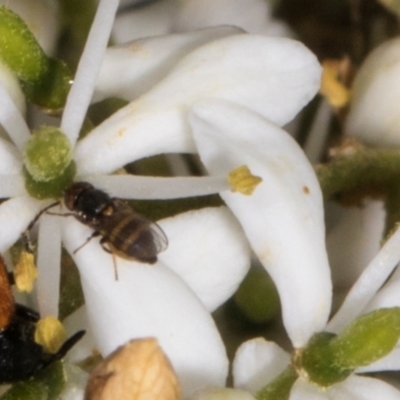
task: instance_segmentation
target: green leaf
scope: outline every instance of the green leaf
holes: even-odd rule
[[[14,385],[2,396],[0,398],[2,400],[33,400],[31,399],[40,400],[48,400],[48,390],[47,386],[43,383],[33,380],[26,382],[21,382]]]
[[[395,346],[400,337],[400,307],[379,309],[360,317],[347,327],[342,333],[332,340],[331,344],[332,350],[335,354],[336,362],[343,367],[352,368],[368,365],[387,355]]]
[[[37,374],[34,379],[36,381],[45,384],[48,390],[48,395],[47,400],[57,400],[59,396],[64,388],[66,384],[66,375],[62,361],[58,361],[53,363],[45,369]]]
[[[65,386],[66,382],[66,376],[62,362],[59,361],[52,364],[44,370],[39,372],[35,377],[28,380],[14,384],[4,395],[0,397],[0,400],[57,400]]]

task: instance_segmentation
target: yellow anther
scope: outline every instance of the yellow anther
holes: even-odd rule
[[[156,339],[150,338],[146,338],[131,341],[120,347],[111,354],[93,370],[89,378],[85,394],[85,400],[106,400],[110,399],[129,400],[176,400],[180,399],[180,387],[176,376],[168,359],[159,346]]]
[[[350,100],[350,90],[346,88],[344,84],[340,82],[339,73],[339,68],[340,66],[338,62],[327,61],[323,63],[323,70],[321,84],[320,93],[327,98],[328,102],[335,108],[341,108],[347,105]]]
[[[34,337],[36,343],[42,345],[46,352],[53,354],[57,353],[57,352],[65,341],[66,339],[66,332],[61,322],[57,318],[49,316],[45,318],[38,321]]]
[[[32,291],[34,282],[37,277],[37,269],[34,260],[34,255],[30,252],[25,250],[21,250],[20,258],[14,269],[14,276],[15,282],[17,289],[21,292],[26,292],[30,293]]]
[[[231,171],[228,176],[228,182],[231,187],[233,192],[238,192],[245,195],[251,195],[254,191],[258,184],[262,182],[262,178],[251,174],[251,172],[246,165],[243,165]]]

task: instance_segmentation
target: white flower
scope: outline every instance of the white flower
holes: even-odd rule
[[[208,310],[212,311],[233,293],[249,268],[249,248],[238,224],[226,209],[210,209],[166,220],[164,229],[170,238],[170,248],[165,254],[165,265],[160,261],[155,267],[118,259],[119,281],[114,279],[112,257],[99,247],[98,241],[92,241],[74,256],[74,252],[90,235],[90,229],[72,219],[44,215],[39,219],[38,252],[39,277],[37,287],[40,315],[57,315],[58,311],[61,245],[61,238],[77,262],[80,271],[93,333],[104,356],[125,340],[143,335],[158,336],[171,359],[186,393],[210,384],[224,384],[228,365],[224,346]],[[2,110],[0,120],[17,147],[2,140],[1,181],[1,197],[13,197],[0,205],[0,247],[3,252],[14,243],[34,217],[50,201],[37,201],[27,196],[21,171],[22,167],[21,152],[30,135],[26,124],[5,90],[1,87]],[[102,1],[100,5],[62,118],[61,127],[73,145],[76,140],[90,99],[95,77],[94,68],[99,64],[106,45],[114,13],[119,1]],[[98,175],[96,169],[92,170],[93,180],[81,173],[82,169],[77,161],[78,178],[90,181],[114,195],[127,198],[171,198],[186,195],[214,193],[228,186],[224,178],[149,178],[129,176],[104,177]],[[197,270],[212,279],[206,281],[197,279]],[[103,142],[93,147],[93,154],[107,144]],[[106,304],[98,300],[99,293]],[[118,324],[126,325],[127,329],[120,328]],[[177,276],[173,270],[180,274],[182,279]],[[195,291],[204,304],[196,297]],[[185,282],[192,286],[193,292]],[[172,270],[166,265],[173,265]]]
[[[190,120],[197,147],[203,162],[211,174],[219,174],[231,170],[237,165],[246,164],[252,173],[264,179],[249,198],[236,193],[222,192],[221,196],[240,221],[254,251],[275,282],[281,299],[284,325],[295,349],[304,348],[313,334],[324,330],[338,333],[358,316],[373,309],[400,305],[398,274],[374,297],[400,259],[400,229],[390,238],[362,275],[348,295],[341,309],[327,325],[332,293],[329,269],[324,241],[324,228],[322,202],[319,186],[313,170],[300,149],[288,135],[270,122],[242,107],[236,107],[226,102],[208,100],[194,105]],[[278,376],[290,363],[290,356],[275,344],[260,338],[243,343],[236,355],[233,368],[235,386],[254,393]],[[400,391],[377,379],[352,375],[344,381],[326,388],[322,388],[303,377],[297,379],[291,391],[290,399],[316,398],[321,399],[336,399],[353,396],[358,399],[375,399],[378,393],[384,393],[385,398],[400,399]],[[395,349],[386,357],[355,372],[366,372],[400,368],[397,358],[399,349]]]
[[[345,133],[354,136],[368,143],[386,147],[400,145],[400,122],[397,111],[400,98],[400,92],[397,88],[400,75],[400,39],[396,38],[382,44],[369,55],[358,72],[352,87],[352,96],[350,112],[346,120]]]
[[[288,123],[315,94],[319,86],[320,68],[316,58],[300,43],[287,39],[277,39],[254,35],[236,34],[238,29],[220,28],[192,34],[144,40],[130,45],[129,62],[144,72],[155,64],[157,73],[147,79],[139,94],[133,94],[131,102],[75,144],[92,93],[92,89],[108,37],[106,31],[118,2],[108,0],[101,2],[64,111],[61,127],[73,145],[78,180],[85,180],[117,197],[126,198],[172,198],[220,192],[229,189],[226,179],[230,170],[224,170],[221,175],[199,178],[149,178],[133,176],[106,176],[129,162],[155,154],[173,152],[197,152],[193,131],[198,144],[202,140],[192,119],[188,118],[189,110],[200,100],[214,104],[214,98],[226,101],[229,115],[246,106],[245,114],[271,120],[272,132],[282,136],[282,148],[287,145],[286,135],[276,126]],[[248,269],[248,247],[240,228],[230,212],[222,208],[193,212],[160,222],[170,241],[170,248],[159,256],[159,261],[154,267],[117,258],[119,281],[114,279],[112,258],[93,240],[74,255],[74,250],[83,243],[92,231],[74,219],[43,215],[39,223],[39,274],[38,291],[41,314],[57,314],[61,239],[79,267],[92,334],[104,356],[129,339],[142,336],[156,336],[172,362],[187,396],[197,389],[211,385],[224,385],[227,372],[227,361],[223,344],[209,313],[234,291]],[[4,148],[3,152],[10,155],[10,166],[0,164],[0,197],[14,197],[0,205],[0,248],[3,252],[16,240],[34,216],[47,203],[31,200],[26,194],[20,173],[22,165],[18,151]],[[3,92],[4,105],[1,120],[18,148],[22,149],[29,135],[23,119]],[[305,182],[298,182],[305,198],[304,209],[307,217],[307,209],[320,201],[313,175],[307,169]],[[323,303],[320,315],[309,319],[309,324],[324,325],[329,305]],[[321,232],[321,214],[309,223],[300,218],[296,223],[305,222],[308,230]],[[166,53],[159,55],[160,44],[175,41],[179,44],[170,47],[170,59]],[[263,143],[261,132],[249,132],[249,144]],[[110,78],[110,87],[119,83],[116,63]],[[127,86],[136,86],[140,75],[133,67],[132,74],[135,78]],[[149,62],[135,63],[145,56]],[[303,316],[310,305],[304,305]],[[278,181],[276,188],[283,189]],[[298,339],[304,341],[302,332]]]

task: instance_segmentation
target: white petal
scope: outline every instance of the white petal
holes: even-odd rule
[[[170,359],[182,385],[184,396],[190,395],[193,391],[208,386],[224,386],[228,367],[228,363],[223,343],[210,315],[193,293],[179,277],[160,262],[154,265],[132,262],[119,258],[116,259],[119,279],[115,281],[112,256],[104,251],[98,244],[98,240],[92,240],[74,255],[74,250],[81,245],[92,232],[76,220],[66,218],[64,222],[64,243],[77,264],[79,269],[89,318],[94,336],[101,352],[105,356],[129,339],[152,336],[158,338],[161,346]]]
[[[129,100],[134,100],[147,91],[156,83],[165,77],[175,65],[179,61],[192,50],[211,41],[230,35],[241,33],[240,28],[224,26],[192,32],[185,34],[176,34],[136,40],[122,46],[108,48],[102,63],[93,101],[97,101],[114,96]]]
[[[385,243],[379,252],[363,272],[360,277],[349,292],[341,307],[328,324],[327,329],[332,332],[339,332],[359,315],[363,312],[363,310],[371,300],[379,289],[389,276],[400,260],[400,229],[398,228]]]
[[[379,399],[392,400],[400,400],[400,392],[392,386],[378,379],[356,376],[357,375],[352,375],[342,383],[332,386],[329,390],[329,398],[335,400],[375,400]]]
[[[263,338],[256,338],[242,343],[236,352],[233,364],[233,370],[234,386],[254,393],[258,391],[279,375],[287,368],[290,363],[290,355],[273,342],[267,341]]]
[[[357,75],[352,88],[352,98],[350,112],[346,120],[346,124],[345,129],[347,134],[355,136],[370,143],[382,146],[400,146],[400,121],[398,117],[398,105],[400,101],[400,93],[398,80],[400,75],[400,55],[399,51],[400,43],[400,39],[397,38],[384,43],[374,50],[368,57],[363,64]]]
[[[184,280],[200,299],[210,312],[214,310],[231,296],[236,290],[250,268],[250,249],[246,238],[240,226],[235,218],[225,206],[218,208],[205,208],[200,210],[183,213],[176,216],[158,221],[158,223],[168,237],[169,245],[166,251],[160,253],[159,259]]]
[[[0,252],[4,252],[16,242],[20,237],[22,233],[40,210],[43,206],[43,202],[38,201],[26,196],[20,196],[8,200],[0,204]]]
[[[253,33],[259,33],[265,30],[270,19],[269,3],[263,0],[188,0],[183,3],[182,9],[179,13],[173,29],[176,31],[181,32],[207,27],[222,25],[233,25],[242,28],[248,32]]]
[[[379,290],[363,311],[365,313],[381,308],[400,307],[400,280],[398,279],[394,281],[389,281],[385,284],[381,290]]]
[[[400,347],[398,343],[394,349],[390,353],[384,357],[369,365],[364,367],[357,368],[356,373],[368,373],[372,372],[391,371],[400,371]]]
[[[77,145],[75,155],[78,169],[82,175],[109,173],[130,162],[146,156],[167,152],[194,152],[195,148],[187,124],[187,109],[197,100],[210,97],[224,99],[243,105],[263,115],[279,125],[289,122],[295,115],[315,94],[319,87],[320,75],[320,67],[314,55],[300,43],[292,40],[251,35],[234,35],[210,43],[197,49],[184,58],[169,75],[145,95],[120,110],[96,128]]]
[[[357,279],[368,264],[378,252],[381,246],[381,241],[383,236],[385,220],[385,213],[384,206],[382,201],[368,200],[361,206],[342,209],[343,213],[339,222],[329,232],[327,236],[327,247],[332,273],[332,277],[335,287],[339,287],[347,290]]]
[[[202,161],[211,174],[226,174],[243,164],[248,166],[252,174],[261,177],[262,181],[251,196],[226,191],[220,194],[239,220],[253,249],[276,284],[281,300],[284,324],[294,346],[301,347],[305,345],[313,333],[323,329],[330,311],[331,297],[331,288],[330,273],[325,246],[322,195],[314,170],[297,144],[288,134],[263,118],[243,108],[220,101],[205,101],[195,105],[190,121]]]
[[[330,400],[331,398],[326,391],[322,388],[302,378],[298,378],[294,384],[290,393],[290,400]],[[350,398],[346,400],[351,400]]]
[[[22,170],[22,162],[20,153],[16,147],[12,144],[4,139],[0,138],[0,175],[13,175],[20,174]]]
[[[0,62],[0,82],[8,93],[16,107],[21,115],[25,115],[26,108],[25,97],[20,86],[18,79],[16,76],[4,63]]]
[[[7,198],[19,196],[26,194],[24,178],[20,175],[0,175],[0,198]]]
[[[83,305],[70,315],[62,321],[67,333],[67,336],[70,337],[78,331],[81,330],[85,330],[86,332],[82,339],[72,347],[72,348],[67,354],[65,359],[69,362],[73,363],[77,363],[95,354],[96,349],[95,340],[88,319],[87,314],[86,307],[87,306]]]
[[[28,127],[20,112],[14,102],[5,88],[0,81],[0,123],[3,127],[9,136],[12,141],[13,141],[20,151],[22,151],[26,142],[30,137],[30,132]]]
[[[38,304],[41,317],[51,316],[58,317],[59,296],[60,292],[61,256],[61,229],[60,225],[62,217],[53,216],[44,214],[40,218],[38,236],[38,255],[37,259],[38,275],[36,287],[37,288]]]
[[[119,4],[119,0],[100,0],[96,14],[90,30],[88,38],[82,55],[80,59],[76,74],[66,102],[61,122],[61,129],[69,138],[72,144],[76,142],[93,93],[94,87],[100,68],[101,62],[106,50],[107,45],[117,9]]]
[[[218,177],[155,177],[128,175],[95,175],[93,176],[85,176],[77,178],[91,183],[97,188],[105,191],[115,197],[126,199],[170,199],[199,196],[214,194],[222,190],[228,189],[229,187],[226,177],[222,176]]]
[[[170,33],[174,18],[180,6],[181,2],[180,0],[162,0],[164,1],[151,2],[142,7],[134,9],[131,11],[124,12],[117,16],[113,29],[113,33],[112,36],[116,43],[125,43],[138,38],[148,37]]]

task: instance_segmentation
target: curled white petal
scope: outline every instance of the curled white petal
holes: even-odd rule
[[[226,177],[222,176],[216,177],[153,177],[129,175],[94,175],[92,176],[85,176],[77,178],[91,183],[97,188],[105,191],[115,197],[126,199],[170,199],[199,196],[214,194],[229,187]]]
[[[4,202],[0,205],[0,252],[4,252],[19,239],[22,233],[40,210],[43,204],[43,202],[38,201],[26,196],[18,196],[20,197],[15,197]]]
[[[69,138],[72,144],[75,144],[91,99],[103,56],[105,52],[114,20],[115,15],[119,4],[119,0],[100,0],[98,7],[85,47],[84,51],[80,59],[76,75],[66,102],[61,122],[61,129]]]
[[[58,310],[60,293],[61,257],[61,236],[60,217],[43,214],[40,218],[39,222],[38,241],[38,254],[37,259],[38,275],[36,287],[37,288],[38,304],[41,317],[51,316],[58,317]]]
[[[150,89],[156,83],[166,76],[178,61],[194,49],[211,41],[241,32],[240,28],[224,26],[215,28],[205,29],[185,34],[175,34],[137,40],[118,47],[112,47],[107,50],[101,66],[93,101],[98,101],[104,98],[114,96],[132,101]]]
[[[77,252],[73,253],[87,238],[91,234],[90,230],[72,218],[65,218],[64,241],[67,249],[74,259],[79,269],[90,323],[99,349],[103,355],[107,355],[120,345],[131,339],[150,336],[157,337],[161,346],[171,361],[182,385],[184,396],[188,396],[196,390],[209,386],[224,386],[227,374],[228,364],[224,346],[211,316],[189,288],[176,274],[160,262],[153,265],[127,261],[121,258],[116,259],[119,280],[115,280],[113,267],[112,256],[104,251],[94,239]]]
[[[399,227],[385,243],[379,252],[363,272],[348,294],[341,307],[329,323],[326,329],[332,332],[339,332],[359,315],[367,305],[385,281],[389,276],[400,260],[400,229]]]
[[[329,400],[333,399],[338,400],[337,398],[331,398],[326,390],[302,378],[298,378],[294,384],[290,393],[290,400]],[[352,400],[354,399],[346,398],[348,400]]]
[[[236,352],[233,364],[233,370],[234,386],[254,393],[258,391],[270,382],[286,369],[290,363],[290,355],[273,342],[267,341],[263,338],[256,338],[242,343]]]
[[[281,125],[290,121],[296,114],[315,94],[319,87],[321,69],[314,55],[299,42],[288,39],[243,34],[231,36],[214,41],[195,50],[182,59],[166,78],[156,85],[149,92],[120,110],[93,130],[90,134],[77,144],[75,156],[79,172],[83,175],[112,172],[129,162],[151,155],[168,152],[196,152],[187,122],[187,110],[197,100],[210,97],[228,100],[243,105]]]
[[[356,375],[352,375],[341,383],[332,386],[329,390],[329,399],[342,400],[374,400],[378,399],[393,400],[400,400],[400,392],[396,388],[381,380],[367,377],[361,377]]]
[[[10,96],[4,86],[0,82],[0,123],[6,131],[10,138],[18,148],[21,152],[22,151],[26,142],[30,137],[30,132],[28,127],[20,112]]]
[[[400,90],[398,90],[398,82],[400,74],[400,54],[398,50],[400,46],[400,39],[397,38],[386,42],[374,50],[367,58],[358,72],[352,88],[352,98],[350,112],[346,120],[345,130],[348,135],[352,135],[373,144],[384,146],[400,146],[400,120],[398,114],[398,105],[400,101]]]
[[[261,177],[262,181],[251,196],[230,192],[222,192],[221,196],[239,220],[254,251],[276,284],[280,297],[285,327],[295,347],[303,347],[314,333],[323,329],[329,316],[331,301],[331,287],[330,272],[326,253],[322,199],[321,191],[313,168],[296,142],[285,132],[260,116],[244,108],[220,101],[209,100],[196,104],[189,119],[201,159],[211,175],[229,174],[232,170],[242,165],[248,166],[252,174]]]
[[[246,238],[238,222],[226,207],[206,208],[200,210],[183,213],[176,216],[158,221],[158,223],[168,237],[169,245],[166,251],[159,254],[159,259],[185,281],[200,299],[210,312],[214,310],[231,296],[236,290],[250,268],[250,249]]]

